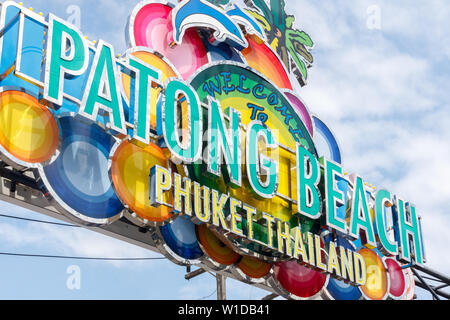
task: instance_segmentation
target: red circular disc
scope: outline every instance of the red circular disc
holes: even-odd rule
[[[305,267],[294,261],[287,261],[275,265],[274,268],[275,277],[285,290],[298,297],[305,299],[313,297],[320,293],[327,283],[328,276],[324,274]]]
[[[415,295],[415,280],[413,272],[412,273],[411,268],[406,268],[408,269],[404,269],[404,273],[406,281],[406,286],[407,288],[403,298],[403,300],[413,300]]]
[[[389,290],[390,296],[394,299],[400,299],[404,296],[406,289],[406,282],[405,275],[399,263],[395,260],[391,258],[386,258],[385,261],[388,270],[390,282],[390,292]]]

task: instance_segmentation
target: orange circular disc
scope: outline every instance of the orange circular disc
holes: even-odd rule
[[[272,268],[272,264],[270,264],[256,258],[247,256],[243,256],[241,260],[238,264],[239,269],[246,275],[251,278],[258,279],[265,277],[269,273]]]
[[[5,91],[0,93],[0,144],[6,152],[16,159],[28,164],[35,164],[48,161],[55,154],[59,141],[57,124],[52,114],[46,107],[39,103],[37,99],[21,91]]]
[[[387,296],[389,292],[389,277],[387,272],[387,268],[385,264],[381,258],[374,251],[364,248],[359,251],[359,253],[363,258],[365,263],[367,279],[366,280],[366,284],[360,287],[361,293],[362,291],[364,297],[369,300],[384,300]]]
[[[206,254],[213,260],[218,263],[226,266],[231,265],[235,263],[239,260],[241,256],[230,248],[217,237],[208,227],[205,223],[199,226],[196,226],[197,234],[201,247]]]
[[[242,50],[242,54],[250,67],[251,67],[264,75],[274,83],[279,88],[285,88],[293,91],[289,77],[283,64],[274,52],[265,42],[255,35],[247,35],[246,39],[248,43],[248,47]]]
[[[150,192],[150,186],[149,177],[151,169],[156,165],[168,168],[168,161],[162,150],[157,146],[151,143],[147,146],[141,147],[134,143],[125,140],[117,149],[112,157],[111,174],[115,189],[119,197],[125,205],[137,215],[140,222],[147,220],[151,222],[161,223],[167,221],[173,217],[169,208],[164,206],[158,208],[151,206],[149,198]]]

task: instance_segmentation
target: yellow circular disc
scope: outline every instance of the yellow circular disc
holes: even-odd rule
[[[161,77],[160,82],[164,84],[167,79],[175,77],[177,78],[181,78],[174,70],[169,64],[156,54],[148,51],[138,51],[130,53],[130,54],[135,57],[161,71]],[[152,128],[156,128],[157,114],[156,108],[157,102],[161,92],[161,88],[155,87],[151,87],[151,97],[150,124]],[[129,100],[130,98],[131,77],[127,75],[122,73],[122,83],[126,97],[127,96]]]
[[[366,284],[360,287],[361,290],[365,298],[369,300],[381,300],[385,299],[389,291],[389,280],[386,265],[378,255],[374,251],[364,248],[359,251],[359,254],[363,257],[365,264],[367,277]]]
[[[115,189],[118,195],[127,206],[137,215],[144,220],[160,223],[168,220],[173,217],[168,208],[164,206],[157,208],[150,205],[149,197],[150,193],[149,175],[152,167],[156,165],[164,167],[168,167],[168,162],[162,150],[156,145],[151,143],[147,146],[138,146],[137,144],[126,141],[121,144],[117,149],[112,159],[111,174]],[[168,204],[173,201],[167,200]]]
[[[21,91],[5,91],[0,94],[0,143],[3,148],[15,158],[21,161],[31,164],[41,163],[49,160],[55,154],[59,141],[57,124],[51,113],[46,107],[39,103],[37,99]]]
[[[230,188],[228,191],[232,197],[242,201],[251,206],[257,209],[260,215],[264,212],[268,212],[277,219],[287,222],[292,219],[292,213],[295,209],[287,199],[296,199],[297,195],[296,183],[297,179],[297,171],[291,169],[296,167],[296,155],[289,152],[282,148],[278,148],[273,155],[266,154],[278,162],[279,170],[278,193],[285,196],[284,198],[278,196],[268,200],[260,199],[248,184],[244,184],[242,188],[236,189]],[[295,146],[296,142],[293,138],[286,126],[283,119],[275,117],[271,117],[266,123],[273,131],[278,142],[286,146]],[[221,100],[221,104],[224,108],[224,112],[227,106],[232,106],[241,113],[241,118],[244,125],[248,125],[252,120],[252,109],[247,106],[254,101],[237,97],[228,97]],[[242,134],[242,146],[241,153],[244,157],[246,153],[246,137]],[[247,171],[245,163],[242,167],[242,173]],[[222,190],[218,190],[225,193],[226,189]]]

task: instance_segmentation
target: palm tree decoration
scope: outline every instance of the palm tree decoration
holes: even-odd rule
[[[285,11],[285,0],[244,0],[245,4],[251,9],[247,10],[257,21],[261,25],[265,31],[268,42],[272,48],[276,51],[286,68],[294,74],[302,86],[306,85],[308,77],[308,68],[312,66],[314,59],[310,52],[314,44],[309,35],[303,31],[300,31],[294,28],[295,17],[291,15],[287,15]],[[211,3],[217,6],[226,6],[231,0],[207,0]],[[270,4],[270,9],[268,3]]]
[[[265,0],[244,0],[246,5],[255,10],[248,10],[253,16],[263,27],[266,33],[267,39],[272,48],[277,52],[287,69],[293,72],[302,86],[305,86],[308,76],[308,68],[312,66],[313,61],[313,57],[310,52],[314,44],[309,35],[303,31],[294,29],[295,16],[285,14],[285,0],[270,0],[270,9]]]

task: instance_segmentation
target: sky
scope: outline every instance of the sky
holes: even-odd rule
[[[450,71],[450,5],[447,0],[406,0],[390,1],[368,0],[287,0],[287,11],[297,17],[295,26],[309,34],[315,43],[313,54],[315,61],[311,69],[307,86],[295,90],[312,112],[326,122],[336,135],[343,153],[343,163],[346,171],[358,174],[379,189],[384,188],[416,205],[418,213],[422,216],[424,238],[429,267],[450,276],[450,256],[448,246],[450,242],[450,219],[447,210],[450,206],[450,145],[450,97],[449,93]],[[0,299],[185,299],[214,298],[215,280],[210,274],[206,274],[189,281],[184,280],[185,269],[168,261],[128,262],[95,262],[65,261],[10,257],[0,257]],[[83,229],[52,226],[0,218],[0,251],[85,256],[146,257],[159,256],[154,253]],[[64,19],[72,19],[74,5],[80,8],[80,29],[92,40],[102,39],[114,45],[117,53],[126,51],[125,27],[129,13],[139,1],[135,0],[64,1],[58,0],[28,0],[23,4],[45,14],[51,12]],[[227,282],[229,299],[260,299],[268,293],[230,279]],[[0,213],[38,219],[47,217],[0,202]],[[80,288],[70,288],[71,265],[81,274]],[[429,299],[430,295],[418,289],[419,299]]]

